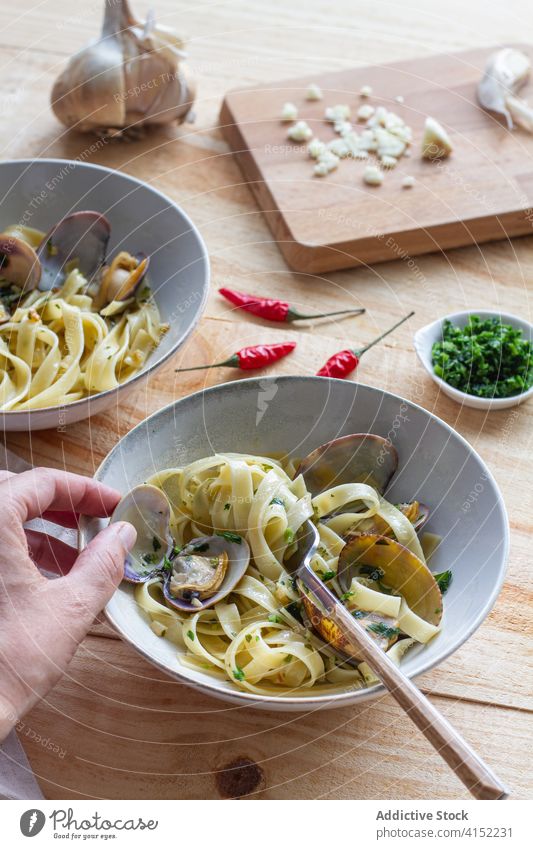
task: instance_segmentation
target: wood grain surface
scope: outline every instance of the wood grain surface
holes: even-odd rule
[[[405,253],[410,256],[524,234],[531,230],[529,214],[533,201],[533,181],[528,179],[526,163],[533,153],[533,137],[525,131],[510,133],[501,121],[478,106],[475,90],[494,47],[335,72],[312,78],[307,77],[230,92],[224,100],[219,121],[224,134],[289,266],[297,271],[320,272],[392,260]],[[324,108],[339,103],[350,105],[355,131],[364,127],[355,114],[360,105],[382,106],[399,115],[413,130],[413,143],[394,169],[386,172],[382,186],[367,186],[362,178],[369,161],[342,160],[337,169],[322,179],[313,175],[313,161],[307,156],[307,143],[296,144],[287,138],[288,123],[280,122],[280,110],[286,100],[298,106],[298,119],[306,121],[317,138],[326,142],[337,138],[332,125],[324,122]],[[455,149],[450,157],[434,163],[421,158],[423,125],[427,115],[436,118],[448,131]],[[310,80],[322,86],[324,99],[310,104],[304,99]],[[412,190],[402,189],[402,179],[409,174],[416,182]],[[372,96],[362,99],[358,94],[364,85],[371,85]]]
[[[297,352],[279,364],[278,373],[312,374],[336,349],[365,342],[412,308],[417,315],[382,345],[366,353],[357,379],[413,399],[452,425],[479,451],[499,483],[510,515],[512,541],[507,579],[493,611],[475,635],[445,663],[416,681],[509,787],[514,798],[530,798],[533,778],[529,748],[532,709],[532,634],[533,630],[531,480],[532,404],[492,414],[459,407],[439,393],[417,362],[412,345],[412,332],[440,314],[464,309],[501,308],[532,319],[533,240],[530,236],[412,258],[408,255],[389,264],[324,275],[289,271],[217,125],[223,95],[231,89],[352,68],[519,40],[533,43],[533,22],[527,2],[508,0],[504,13],[480,1],[451,0],[445,6],[424,0],[414,6],[341,0],[334,6],[314,0],[244,0],[214,5],[155,0],[159,20],[188,35],[191,64],[200,81],[196,124],[181,129],[163,128],[135,144],[101,144],[88,153],[93,138],[63,132],[47,106],[51,84],[70,53],[97,34],[100,12],[96,0],[81,7],[66,0],[30,0],[19,8],[0,0],[4,23],[0,37],[3,88],[2,157],[42,156],[75,157],[125,170],[170,194],[197,223],[208,245],[212,264],[212,292],[201,326],[177,357],[119,408],[61,431],[5,435],[8,446],[32,462],[91,474],[119,438],[145,416],[182,395],[239,375],[222,370],[176,376],[175,367],[219,360],[243,345],[298,337]],[[25,718],[19,734],[46,795],[53,798],[205,798],[253,794],[263,798],[465,798],[465,790],[422,737],[413,731],[389,696],[351,709],[287,716],[226,706],[169,679],[146,663],[102,623],[96,623],[64,677],[49,696]],[[252,317],[237,316],[215,292],[222,285],[286,297],[301,307],[366,306],[366,315],[307,328],[272,327]],[[524,174],[532,165],[524,152]]]

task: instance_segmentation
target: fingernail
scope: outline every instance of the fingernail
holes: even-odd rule
[[[137,533],[135,527],[131,524],[127,522],[121,522],[116,524],[116,532],[126,549],[129,550],[133,547],[137,537]]]

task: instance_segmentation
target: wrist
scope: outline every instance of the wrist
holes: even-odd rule
[[[0,743],[3,742],[8,735],[15,726],[19,720],[19,716],[13,705],[0,694]]]

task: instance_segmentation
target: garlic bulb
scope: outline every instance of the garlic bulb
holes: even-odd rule
[[[82,131],[107,132],[118,134],[124,130],[150,124],[164,124],[174,121],[183,122],[190,113],[194,97],[194,85],[188,77],[182,61],[184,57],[183,43],[171,29],[156,25],[152,15],[144,22],[135,19],[129,7],[128,0],[105,0],[105,14],[101,36],[72,57],[64,71],[55,82],[51,97],[53,111],[62,123]]]
[[[533,128],[533,108],[522,99],[516,97],[517,92],[528,80],[531,66],[529,58],[523,53],[513,48],[505,48],[498,51],[489,58],[484,75],[478,86],[477,94],[480,105],[484,108],[502,115],[506,118],[508,128],[512,130],[515,122],[531,132]]]

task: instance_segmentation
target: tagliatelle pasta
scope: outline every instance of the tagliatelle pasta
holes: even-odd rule
[[[140,293],[121,301],[114,301],[103,306],[98,303],[98,290],[74,267],[67,272],[61,288],[45,291],[35,289],[18,297],[12,286],[2,281],[0,267],[0,299],[3,305],[0,320],[0,411],[28,411],[41,408],[68,404],[94,394],[115,388],[129,379],[143,367],[149,354],[159,343],[167,327],[161,323],[159,311],[147,285],[142,284]],[[35,230],[24,234],[19,228],[16,232],[36,244]],[[11,315],[6,310],[5,303],[9,304]]]
[[[320,544],[311,564],[315,571],[377,639],[384,640],[390,657],[398,664],[411,645],[427,643],[440,629],[410,608],[400,589],[387,586],[385,574],[375,566],[365,567],[352,579],[349,593],[343,593],[337,578],[339,558],[348,540],[374,525],[387,528],[390,534],[426,573],[424,554],[413,525],[402,510],[384,499],[374,488],[361,482],[332,487],[312,498],[301,475],[294,478],[294,468],[269,457],[228,453],[206,457],[182,468],[170,468],[157,473],[146,482],[163,491],[171,506],[170,532],[178,549],[213,532],[248,542],[251,558],[245,574],[223,601],[190,614],[169,605],[163,591],[164,575],[156,576],[135,586],[135,599],[150,620],[155,634],[176,644],[179,662],[189,668],[203,671],[256,695],[311,695],[344,687],[359,689],[377,683],[368,665],[347,657],[326,642],[311,626],[293,579],[284,567],[284,558],[293,550],[295,537],[303,522],[311,518],[319,528]]]

